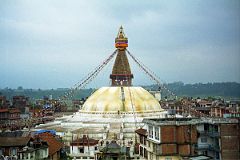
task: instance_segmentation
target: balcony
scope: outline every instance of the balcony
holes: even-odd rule
[[[220,147],[217,145],[209,145],[209,150],[214,151],[220,152],[218,151],[220,151]]]
[[[203,136],[204,136],[208,135],[208,131],[202,130],[197,132],[199,133],[199,134]]]
[[[208,134],[210,137],[219,137],[220,136],[219,132],[215,131],[209,131]]]
[[[209,150],[210,146],[209,144],[196,144],[195,147],[197,150]]]
[[[215,131],[207,131],[203,130],[205,131],[198,131],[198,133],[202,136],[206,136],[215,137],[219,137],[220,136],[219,132]]]
[[[199,145],[195,145],[195,148],[198,150],[206,150],[215,151],[219,152],[220,150],[219,146],[218,145],[208,144],[197,144]]]

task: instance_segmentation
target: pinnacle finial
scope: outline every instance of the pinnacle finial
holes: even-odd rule
[[[118,38],[127,38],[124,33],[122,25],[121,25],[119,29],[119,31],[117,37]]]
[[[119,31],[117,37],[115,39],[115,47],[119,49],[126,49],[124,48],[128,47],[128,38],[125,36],[122,25],[121,25],[119,29]]]

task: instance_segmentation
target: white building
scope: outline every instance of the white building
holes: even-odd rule
[[[88,137],[89,136],[83,135],[83,137],[77,139],[72,142],[71,141],[70,152],[70,156],[73,157],[80,159],[94,159],[95,155],[95,152],[98,151],[98,140],[93,139]]]

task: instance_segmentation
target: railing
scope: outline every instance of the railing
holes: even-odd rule
[[[238,119],[234,119],[222,118],[210,118],[202,117],[202,120],[209,123],[238,123]]]
[[[199,144],[195,145],[195,148],[198,150],[207,150],[216,151],[220,151],[220,147],[218,145],[206,144]]]
[[[215,137],[219,137],[220,135],[220,133],[216,131],[198,131],[199,134],[203,136],[205,135],[206,136]]]
[[[209,148],[209,150],[216,151],[220,151],[220,149],[218,145],[210,145]]]
[[[209,131],[208,134],[210,137],[219,137],[220,136],[219,132],[215,131]]]
[[[199,131],[197,132],[201,135],[208,135],[208,131],[203,131],[205,130],[201,131]]]
[[[208,123],[211,124],[216,124],[233,123],[239,123],[239,120],[237,119],[220,118],[211,118],[204,117],[200,118],[191,118],[173,119],[169,118],[168,120],[161,120],[163,119],[158,120],[154,120],[157,126],[158,125],[181,125],[198,124]],[[152,120],[144,119],[143,122],[152,124]]]

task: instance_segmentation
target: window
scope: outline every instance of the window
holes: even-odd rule
[[[154,159],[153,158],[153,154],[151,152],[150,154],[150,160]]]
[[[204,155],[208,155],[208,152],[207,151],[203,151],[202,154]]]
[[[30,156],[32,159],[34,155],[32,154],[34,153],[30,153]]]
[[[11,151],[11,155],[16,155],[17,153],[16,152],[16,148],[12,148]]]
[[[209,124],[204,124],[204,131],[208,131],[209,129]]]
[[[140,135],[140,144],[143,144],[143,140],[145,139],[142,138],[144,137]]]
[[[216,152],[216,159],[219,159],[220,158],[219,153],[220,152]]]
[[[153,126],[149,126],[149,137],[152,138],[153,138]]]
[[[201,140],[202,143],[207,143],[207,138],[206,137],[202,137]]]
[[[144,147],[144,156],[147,160],[148,158],[148,153],[146,149]]]
[[[140,155],[143,156],[143,149],[140,145]]]
[[[42,155],[44,158],[47,154],[47,149],[44,149],[42,153]]]
[[[214,127],[214,131],[217,132],[218,132],[218,126],[216,124]]]
[[[159,127],[155,127],[155,139],[158,140],[159,140]]]
[[[79,151],[80,153],[84,153],[84,147],[79,147]]]

